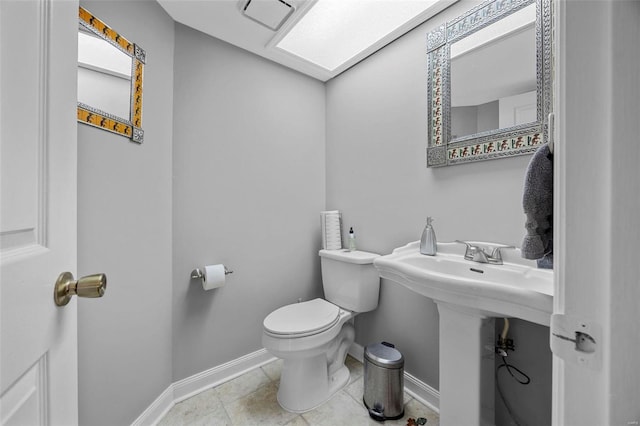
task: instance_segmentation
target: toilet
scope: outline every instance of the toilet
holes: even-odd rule
[[[311,410],[322,404],[349,383],[350,373],[344,362],[349,348],[354,341],[355,333],[352,319],[359,313],[377,309],[378,303],[380,280],[378,272],[373,265],[373,260],[380,255],[361,251],[333,250],[320,250],[322,279],[325,297],[288,305],[275,310],[264,319],[262,342],[266,350],[284,361],[277,396],[280,406],[289,412],[300,413]]]

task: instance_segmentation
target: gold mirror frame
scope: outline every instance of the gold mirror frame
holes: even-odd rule
[[[552,108],[551,54],[552,50],[551,0],[487,0],[457,18],[442,25],[428,34],[427,39],[428,70],[427,87],[428,94],[427,167],[439,167],[485,160],[504,158],[532,153],[547,140],[548,128],[548,116]],[[451,44],[531,4],[536,4],[536,51],[537,105],[536,122],[469,135],[452,140],[451,133],[451,65],[450,50]]]
[[[117,134],[128,137],[132,142],[142,143],[144,138],[142,127],[143,74],[146,57],[145,51],[137,45],[129,41],[90,12],[79,6],[79,24],[88,31],[96,35],[130,57],[132,61],[130,115],[128,119],[122,118],[88,105],[78,102],[77,111],[77,122],[89,125]]]

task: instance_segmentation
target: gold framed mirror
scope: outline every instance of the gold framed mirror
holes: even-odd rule
[[[552,60],[551,0],[487,0],[452,21],[446,22],[427,35],[428,70],[427,87],[428,94],[427,167],[437,167],[530,154],[547,140],[549,115],[552,104]]]
[[[79,7],[78,68],[78,94],[77,121],[81,123],[99,128],[129,138],[132,142],[143,143],[144,133],[142,128],[143,78],[146,55],[144,50],[121,35],[83,7]]]

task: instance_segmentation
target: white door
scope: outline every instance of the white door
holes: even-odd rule
[[[638,255],[640,204],[640,146],[638,137],[640,129],[640,1],[554,1],[554,45],[556,140],[554,152],[555,181],[554,218],[554,263],[557,262],[554,313],[551,324],[551,347],[554,354],[553,385],[553,425],[640,425],[640,333],[639,286],[640,264]]]
[[[78,422],[76,299],[63,307],[54,305],[53,288],[57,277],[64,271],[76,272],[76,173],[77,168],[76,81],[78,2],[66,0],[0,0],[0,234],[0,319],[0,421],[2,425],[72,425]]]

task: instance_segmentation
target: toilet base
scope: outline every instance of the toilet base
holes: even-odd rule
[[[313,374],[320,369],[327,371],[326,354],[322,354],[312,359],[296,360],[285,360],[281,377],[280,385],[277,395],[277,399],[280,406],[287,411],[295,413],[303,413],[314,409],[326,402],[334,395],[348,385],[350,381],[350,373],[347,367],[343,365],[332,376]]]
[[[349,384],[351,374],[345,364],[348,349],[354,341],[355,333],[353,325],[346,322],[342,327],[339,334],[328,343],[328,345],[313,351],[300,352],[295,356],[284,357],[283,367],[277,397],[278,402],[283,409],[296,413],[302,413],[313,409],[326,402],[336,393]]]

